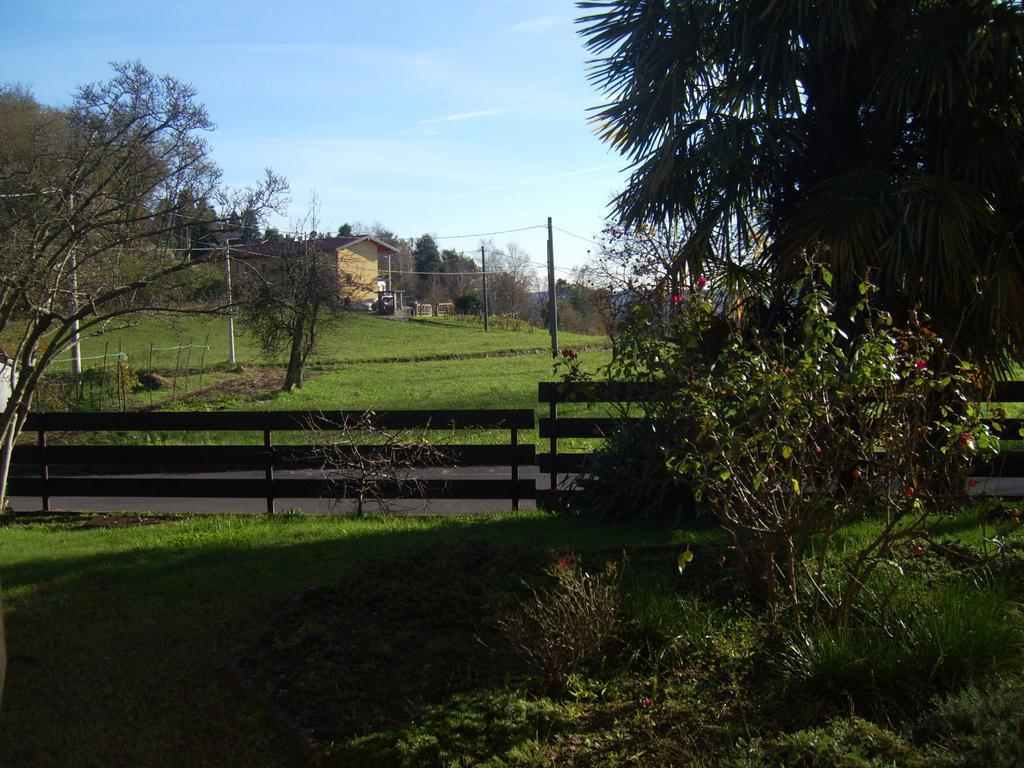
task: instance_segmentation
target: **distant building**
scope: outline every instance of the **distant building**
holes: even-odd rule
[[[382,240],[367,235],[303,240],[287,240],[270,243],[243,245],[231,245],[231,257],[236,260],[257,263],[262,259],[268,260],[311,250],[328,258],[334,266],[340,292],[354,304],[378,300],[379,258],[398,255],[398,250]]]

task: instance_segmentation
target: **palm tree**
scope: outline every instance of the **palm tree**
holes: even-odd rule
[[[866,276],[880,287],[880,299],[899,313],[922,307],[942,335],[959,350],[999,370],[1024,353],[1024,17],[1021,0],[602,0],[582,3],[581,33],[595,58],[590,78],[605,92],[606,103],[594,111],[600,137],[629,158],[633,174],[616,203],[617,215],[628,225],[667,220],[687,222],[691,232],[686,258],[708,257],[715,249],[710,237],[723,231],[784,285],[809,257],[830,266],[838,299],[851,295]]]

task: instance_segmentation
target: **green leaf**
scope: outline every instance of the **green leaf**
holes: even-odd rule
[[[782,454],[783,458],[787,460],[792,457],[793,451],[790,446],[787,445],[782,447]]]
[[[797,478],[791,478],[791,482],[794,493],[799,494],[801,493],[801,487],[799,482]]]
[[[679,556],[677,563],[677,567],[680,574],[683,573],[688,564],[693,561],[694,555],[690,549],[685,549]]]

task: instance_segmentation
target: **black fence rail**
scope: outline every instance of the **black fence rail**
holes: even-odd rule
[[[540,382],[538,386],[538,401],[548,405],[548,416],[539,420],[539,438],[548,440],[549,451],[538,455],[538,465],[541,473],[549,475],[552,492],[559,487],[559,476],[574,475],[586,471],[593,453],[587,452],[562,452],[559,441],[565,438],[601,438],[630,423],[637,426],[647,423],[647,419],[624,416],[610,417],[605,415],[583,416],[565,416],[559,414],[559,405],[573,403],[622,405],[647,401],[654,393],[653,387],[645,383],[617,381],[591,382]]]
[[[354,498],[360,495],[383,499],[510,499],[515,510],[523,499],[536,499],[536,480],[520,478],[520,469],[536,465],[535,445],[520,443],[520,431],[536,428],[532,409],[463,411],[297,412],[32,413],[24,430],[36,435],[36,445],[18,445],[13,452],[9,494],[42,498],[42,511],[48,511],[51,496],[189,498],[265,498],[268,513],[275,512],[275,498]],[[229,445],[49,444],[52,433],[82,434],[100,432],[158,432],[216,431],[261,433],[263,445]],[[508,441],[495,444],[435,444],[425,451],[422,446],[397,444],[391,440],[430,430],[460,433],[470,430],[508,430]],[[420,476],[397,478],[374,468],[392,469],[397,465],[409,469],[477,467],[509,467],[507,479],[442,479]],[[262,471],[263,481],[250,478],[168,477],[132,477],[132,473],[164,474],[175,472]],[[285,431],[316,432],[321,439],[319,443],[274,445],[274,433]],[[328,469],[315,477],[277,477],[277,470]],[[345,432],[345,442],[331,441],[331,433]],[[380,443],[384,432],[391,434],[388,442]]]
[[[549,451],[538,455],[538,464],[541,472],[550,476],[551,487],[556,489],[559,476],[586,472],[592,452],[562,452],[558,442],[565,438],[603,437],[624,426],[641,428],[650,424],[648,419],[633,416],[611,417],[605,415],[583,416],[561,416],[558,405],[574,403],[623,406],[645,402],[655,396],[655,387],[641,382],[609,381],[585,382],[539,382],[538,401],[548,404],[549,416],[539,420],[540,437],[549,441]],[[972,492],[1014,498],[1024,497],[1024,433],[1024,419],[1011,417],[989,422],[1000,438],[1002,444],[999,453],[993,460],[978,464],[972,471],[972,477],[981,481],[1021,478],[1020,488],[1000,489],[993,484],[979,482]],[[997,382],[990,399],[991,404],[1001,406],[1011,413],[1024,410],[1024,381]]]

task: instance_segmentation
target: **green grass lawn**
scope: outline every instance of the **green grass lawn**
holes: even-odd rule
[[[892,668],[900,684],[871,676],[888,662],[886,640],[867,656],[853,649],[810,646],[833,654],[794,656],[787,642],[766,640],[757,614],[737,587],[739,571],[714,528],[690,523],[679,535],[651,523],[602,524],[535,514],[458,519],[207,517],[134,527],[87,527],[81,519],[0,526],[0,550],[10,661],[0,728],[0,766],[299,766],[307,764],[273,714],[276,708],[308,734],[331,766],[483,766],[502,767],[730,766],[756,768],[783,765],[948,768],[1017,765],[1014,739],[1024,711],[1019,603],[1024,595],[1021,547],[977,570],[962,559],[995,533],[1008,541],[1010,521],[983,527],[975,510],[933,523],[935,546],[909,541],[894,554],[892,573],[915,589],[894,596],[909,626],[960,627],[939,637],[911,673]],[[622,605],[615,614],[588,614],[588,600],[563,613],[537,637],[558,636],[575,622],[619,622],[614,645],[580,664],[556,689],[510,644],[500,620],[551,589],[562,563],[581,563],[584,584],[613,583]],[[682,546],[695,553],[684,574],[674,567]],[[237,685],[237,672],[259,696],[253,699]],[[843,686],[858,684],[856,699],[846,699]],[[850,531],[850,542],[868,533],[862,525]],[[614,576],[600,576],[609,562],[617,564]],[[868,705],[893,696],[892,708]]]
[[[345,409],[448,409],[537,408],[537,382],[554,380],[551,358],[545,353],[496,357],[399,363],[387,362],[365,362],[334,366],[315,371],[301,389],[290,392],[275,392],[264,400],[254,401],[243,398],[218,399],[216,407],[228,409],[314,410]],[[584,363],[595,368],[608,362],[611,354],[606,351],[599,350],[584,354]]]
[[[170,388],[156,393],[136,392],[132,397],[133,408],[154,407],[173,410],[309,410],[494,409],[535,409],[539,418],[547,415],[547,406],[537,402],[538,382],[556,380],[548,352],[508,354],[493,352],[494,356],[395,362],[374,361],[313,364],[303,388],[287,393],[272,387],[258,394],[194,393],[200,382],[195,375],[189,379],[190,392],[185,392],[185,379],[179,379],[173,402]],[[407,334],[437,334],[443,338],[450,333],[463,333],[464,328],[433,327],[358,317],[351,326],[367,334],[379,326],[391,331],[397,326],[403,349],[410,350],[416,346]],[[147,442],[187,443],[250,443],[263,439],[259,434],[155,433],[146,435]],[[201,386],[240,384],[254,375],[250,369],[237,373],[225,371],[207,372]],[[610,350],[596,349],[579,353],[583,369],[595,371],[610,361]],[[488,433],[460,435],[459,441],[500,442],[507,440],[508,434]],[[590,450],[596,441],[583,439],[564,439],[560,444],[562,451]],[[598,412],[583,405],[562,406],[561,414]],[[536,431],[524,434],[522,440],[545,444]],[[300,436],[290,435],[284,441],[293,443]],[[440,343],[430,349],[449,348]]]
[[[0,722],[0,766],[285,766],[302,764],[291,745],[232,683],[227,669],[252,646],[297,590],[336,583],[345,577],[358,584],[368,560],[423,551],[444,542],[477,542],[498,546],[519,546],[543,554],[552,548],[601,549],[668,543],[667,531],[648,525],[595,525],[535,515],[517,515],[480,520],[215,517],[122,529],[86,529],[62,524],[0,527],[0,546],[10,665]],[[507,573],[508,585],[516,584],[517,574]]]
[[[401,322],[352,313],[325,335],[308,368],[304,388],[285,394],[274,387],[283,372],[253,364],[263,363],[262,354],[243,333],[238,336],[238,360],[247,366],[241,371],[226,370],[227,342],[223,318],[191,315],[144,317],[130,323],[111,324],[104,334],[84,337],[83,356],[101,358],[106,350],[111,365],[117,349],[128,355],[129,366],[136,371],[148,370],[153,345],[153,366],[172,379],[173,387],[153,392],[137,391],[129,396],[130,407],[199,410],[345,410],[537,408],[539,416],[546,411],[537,404],[537,383],[555,379],[547,334],[540,330],[508,331],[495,327],[485,334],[480,324],[439,320]],[[580,358],[585,369],[594,371],[611,361],[607,338],[561,333],[560,344],[585,349]],[[253,435],[147,435],[149,442],[252,442]],[[566,450],[579,450],[594,441],[566,441]],[[171,349],[190,342],[199,345],[190,351]],[[36,407],[61,409],[46,398]],[[497,435],[476,435],[476,441],[492,441]],[[114,408],[116,403],[108,396],[101,407]],[[245,386],[261,376],[262,388]],[[63,362],[53,369],[59,373],[70,366]],[[186,361],[192,373],[185,375]],[[568,405],[567,412],[581,407]]]
[[[368,361],[411,360],[502,352],[550,349],[550,338],[544,330],[508,331],[493,326],[486,334],[478,324],[435,321],[395,321],[362,314],[350,314],[325,333],[312,360],[313,364],[328,365]],[[86,367],[102,365],[104,352],[111,357],[120,351],[127,355],[128,364],[134,370],[172,371],[188,362],[190,368],[197,369],[201,361],[207,368],[223,364],[228,360],[227,320],[222,316],[168,314],[110,321],[102,333],[94,332],[83,337],[82,352]],[[240,323],[236,322],[236,358],[241,364],[267,362],[258,346]],[[559,344],[565,346],[594,346],[608,343],[608,338],[561,332]],[[61,371],[71,370],[66,354],[53,370]],[[196,345],[191,351],[177,348],[190,343]]]

